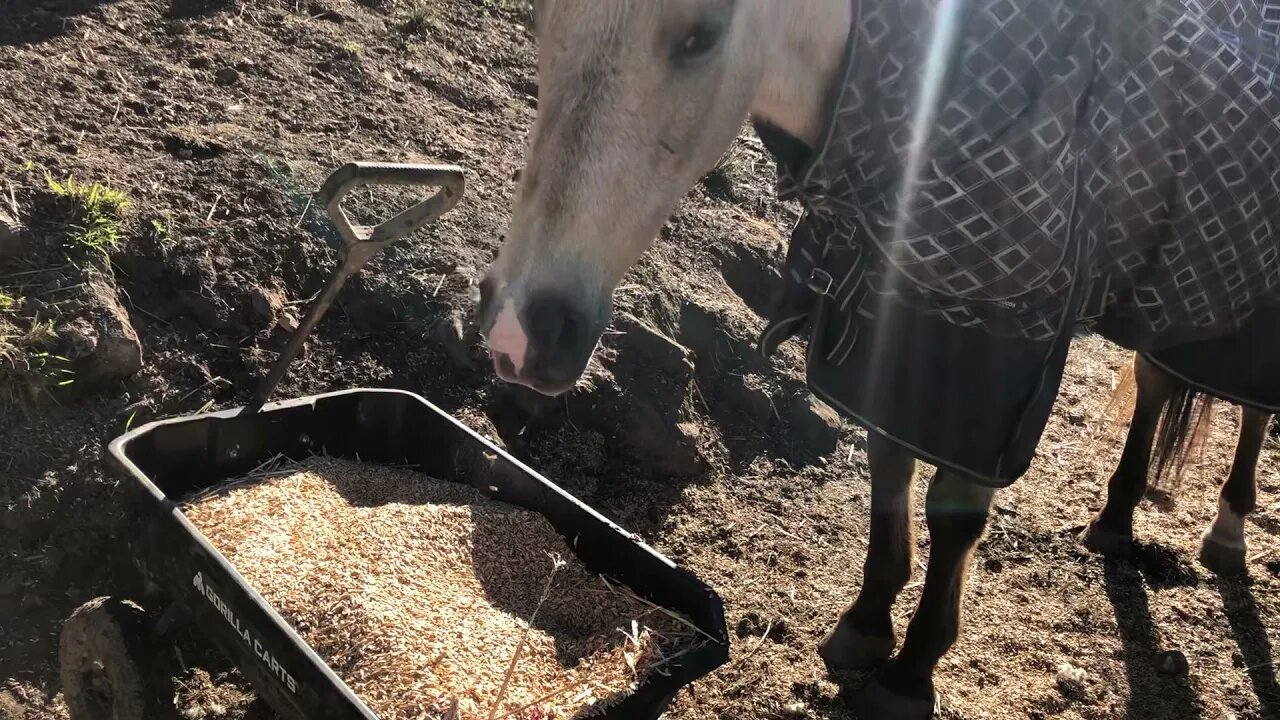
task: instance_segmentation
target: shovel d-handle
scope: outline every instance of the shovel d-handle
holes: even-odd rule
[[[465,190],[465,182],[462,169],[456,166],[440,165],[351,162],[336,170],[326,181],[317,194],[317,198],[326,206],[331,220],[348,248],[363,243],[387,244],[402,238],[446,213],[461,199]],[[353,224],[341,206],[342,200],[352,189],[368,185],[434,187],[439,188],[436,193],[377,225],[369,226]]]
[[[343,166],[330,175],[315,197],[326,206],[330,218],[344,244],[339,265],[321,293],[311,304],[304,318],[242,414],[255,414],[262,408],[315,327],[334,301],[347,279],[363,268],[378,251],[442,216],[455,206],[465,191],[463,170],[457,166],[440,165],[352,162]],[[353,189],[367,185],[432,187],[439,188],[434,194],[375,226],[354,225],[341,206],[342,200]]]

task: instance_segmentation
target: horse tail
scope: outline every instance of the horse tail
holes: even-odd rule
[[[1120,377],[1114,384],[1114,388],[1104,413],[1107,423],[1111,430],[1111,434],[1123,439],[1124,433],[1132,418],[1136,404],[1137,384],[1137,377],[1134,363],[1128,363]]]
[[[1170,393],[1163,406],[1155,440],[1152,458],[1154,468],[1149,487],[1157,495],[1162,495],[1169,499],[1176,497],[1181,487],[1187,461],[1192,456],[1201,454],[1212,427],[1212,410],[1215,404],[1215,397],[1196,391],[1184,384],[1178,383],[1177,387]]]

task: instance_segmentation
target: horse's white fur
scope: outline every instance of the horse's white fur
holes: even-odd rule
[[[1214,542],[1227,547],[1237,549],[1246,549],[1245,526],[1245,517],[1235,512],[1226,499],[1222,497],[1219,501],[1218,513],[1207,534]]]
[[[519,372],[526,364],[531,343],[519,319],[530,292],[547,287],[571,287],[587,303],[604,308],[622,276],[650,244],[678,201],[726,151],[749,115],[767,121],[812,146],[819,142],[827,93],[836,85],[852,20],[852,0],[537,0],[540,100],[506,242],[489,272],[500,311],[487,339],[492,354],[508,358]],[[737,3],[734,21],[708,70],[674,71],[665,52],[710,11]]]

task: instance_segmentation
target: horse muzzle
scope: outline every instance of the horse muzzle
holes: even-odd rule
[[[595,347],[608,322],[608,303],[603,314],[586,299],[586,294],[557,289],[543,288],[525,292],[510,287],[502,288],[490,276],[480,284],[479,321],[497,376],[506,382],[522,385],[546,395],[559,395],[573,388],[587,367]]]

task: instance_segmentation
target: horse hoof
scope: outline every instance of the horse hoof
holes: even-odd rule
[[[932,698],[913,697],[901,695],[890,690],[876,679],[860,692],[855,700],[853,709],[858,720],[930,720],[938,710],[941,704],[939,695],[934,692]]]
[[[1242,546],[1235,546],[1224,543],[1216,539],[1211,535],[1206,534],[1202,539],[1198,559],[1203,567],[1221,576],[1239,575],[1246,572],[1246,548]]]
[[[852,624],[842,619],[819,645],[819,654],[830,671],[863,670],[878,667],[886,662],[891,656],[897,644],[893,636],[867,635],[853,628]]]
[[[1107,555],[1122,554],[1132,549],[1133,541],[1132,535],[1120,533],[1103,527],[1094,519],[1081,534],[1079,540],[1084,547],[1098,554]]]

